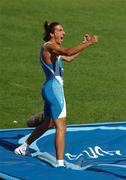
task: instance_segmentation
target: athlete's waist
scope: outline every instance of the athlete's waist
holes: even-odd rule
[[[63,84],[63,78],[60,76],[55,76],[55,78],[62,86]]]
[[[63,78],[60,76],[49,76],[51,77],[46,77],[46,82],[51,81],[56,81],[61,85],[63,85]]]

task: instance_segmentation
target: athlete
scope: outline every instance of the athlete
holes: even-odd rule
[[[64,168],[64,150],[65,144],[66,122],[66,104],[64,95],[63,82],[63,75],[62,60],[69,62],[79,55],[81,51],[90,46],[98,43],[98,37],[94,35],[95,36],[90,36],[87,34],[84,36],[82,42],[79,44],[70,48],[62,48],[61,45],[63,41],[65,33],[63,27],[60,23],[56,22],[48,23],[47,20],[44,24],[45,33],[44,34],[44,40],[45,42],[41,49],[40,56],[40,58],[41,66],[44,72],[46,77],[46,81],[42,87],[42,95],[44,102],[44,113],[40,115],[44,119],[33,131],[26,141],[21,145],[14,150],[15,153],[19,155],[28,155],[29,153],[29,145],[46,132],[49,128],[54,127],[55,127],[56,131],[55,136],[55,140],[56,160],[57,158],[56,165],[58,167],[63,166]]]

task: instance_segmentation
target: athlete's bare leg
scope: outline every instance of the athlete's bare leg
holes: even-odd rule
[[[56,127],[55,142],[56,156],[57,160],[62,160],[64,159],[64,155],[65,141],[66,126],[66,123],[65,118],[59,118],[61,119],[54,120],[55,127]]]
[[[54,123],[50,117],[46,117],[46,119],[38,126],[36,128],[31,134],[25,142],[14,150],[14,152],[18,155],[25,155],[23,156],[27,155],[30,155],[29,149],[29,145],[37,139],[43,134],[50,128],[54,126]]]
[[[57,163],[56,161],[57,167],[64,166],[64,155],[65,141],[66,125],[66,123],[65,118],[61,118],[53,121],[50,117],[47,117],[31,134],[25,142],[20,146],[14,150],[15,153],[19,155],[29,155],[29,150],[28,146],[31,144],[42,135],[49,129],[54,126],[55,126],[56,130],[55,139],[55,145],[56,155]]]
[[[26,141],[26,143],[29,145],[33,143],[31,142],[33,142],[46,132],[47,130],[54,126],[54,123],[50,117],[45,117],[45,120],[37,127],[36,128],[31,134]]]

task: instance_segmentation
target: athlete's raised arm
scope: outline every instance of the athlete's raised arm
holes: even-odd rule
[[[83,50],[89,46],[93,44],[96,44],[98,42],[98,38],[97,36],[94,36],[90,37],[90,40],[85,42],[85,41],[77,45],[70,48],[63,48],[58,44],[51,42],[53,43],[47,43],[47,44],[46,48],[49,49],[47,50],[57,55],[70,56],[71,56],[75,55],[79,53]]]
[[[77,54],[70,56],[62,56],[64,55],[61,56],[63,61],[70,62],[76,58],[78,56],[79,56],[80,53],[77,53]]]
[[[92,36],[92,37],[87,34],[84,36],[83,42],[82,40],[82,44],[86,44],[87,46],[86,45],[84,49],[90,45],[92,44],[96,44],[98,41],[98,37],[96,36]],[[62,59],[65,61],[69,62],[75,59],[80,53],[81,52],[79,52],[75,54],[70,56],[66,55],[62,55]]]

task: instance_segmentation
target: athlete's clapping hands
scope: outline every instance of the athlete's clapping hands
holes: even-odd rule
[[[95,44],[98,43],[98,36],[95,35],[91,36],[89,34],[85,34],[82,42],[83,43]]]

